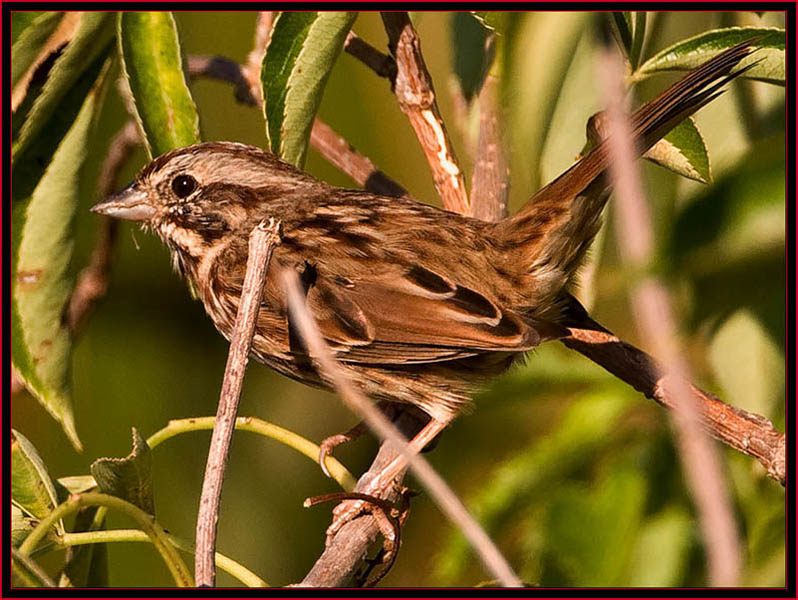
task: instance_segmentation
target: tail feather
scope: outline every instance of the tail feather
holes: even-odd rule
[[[609,192],[602,176],[609,166],[609,152],[607,142],[603,141],[560,176],[540,190],[517,214],[496,224],[497,239],[512,253],[521,253],[516,258],[525,266],[528,274],[534,278],[535,297],[545,293],[547,285],[556,294],[570,281],[600,225],[600,216]],[[644,153],[678,124],[723,93],[721,88],[750,67],[732,72],[735,66],[752,51],[752,39],[729,49],[696,68],[637,111],[630,117],[639,155]],[[538,302],[530,298],[531,305]]]

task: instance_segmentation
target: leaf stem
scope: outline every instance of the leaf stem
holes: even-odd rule
[[[52,526],[61,519],[87,506],[99,506],[117,510],[131,517],[149,538],[162,557],[179,587],[188,587],[193,586],[193,579],[186,566],[175,550],[162,526],[153,517],[131,503],[116,497],[96,492],[90,492],[71,496],[40,521],[18,549],[22,555],[30,555]]]
[[[64,546],[74,546],[100,543],[123,542],[146,542],[152,540],[145,531],[134,529],[116,529],[111,530],[71,533],[67,533],[61,536],[59,540]],[[268,583],[238,562],[216,551],[215,560],[217,566],[249,587],[268,587]],[[167,538],[178,550],[188,553],[194,553],[193,545],[175,536],[167,534]]]
[[[317,463],[320,451],[319,446],[307,439],[291,431],[261,419],[253,417],[237,417],[235,424],[235,429],[259,434],[273,439],[295,450]],[[153,448],[170,438],[180,434],[194,431],[211,430],[215,423],[216,417],[201,417],[168,421],[167,426],[156,432],[147,439],[148,445]],[[353,491],[356,481],[350,472],[335,457],[327,456],[326,463],[328,469],[337,483],[346,491]]]

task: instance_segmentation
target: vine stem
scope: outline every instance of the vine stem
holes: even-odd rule
[[[98,506],[116,510],[131,517],[149,538],[162,557],[176,583],[180,587],[191,587],[193,583],[191,575],[185,564],[179,556],[162,526],[155,521],[154,517],[136,506],[120,498],[97,492],[88,492],[83,494],[72,495],[41,520],[19,547],[19,552],[23,555],[28,556],[44,538],[48,531],[60,520],[76,512],[81,508],[91,506]]]
[[[235,424],[235,429],[255,433],[273,439],[290,447],[307,457],[317,464],[320,450],[318,445],[291,431],[264,420],[252,417],[237,417]],[[168,421],[167,426],[151,435],[147,440],[147,444],[152,448],[173,437],[183,433],[213,429],[216,417],[199,417]],[[334,480],[346,491],[350,491],[354,489],[356,481],[352,474],[334,456],[327,456],[326,465]]]
[[[125,542],[147,542],[152,540],[145,531],[134,529],[116,529],[110,530],[70,533],[63,534],[59,538],[60,543],[65,546],[75,546],[102,543]],[[215,562],[217,566],[249,587],[269,587],[267,582],[238,562],[216,551]],[[179,550],[188,553],[194,553],[195,549],[191,544],[173,535],[166,534],[169,542]]]

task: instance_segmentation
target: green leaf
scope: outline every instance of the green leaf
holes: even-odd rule
[[[759,253],[771,250],[779,251],[784,245],[785,171],[783,136],[757,144],[724,178],[700,195],[679,214],[674,225],[672,248],[681,269],[687,268],[699,272],[721,268],[730,261],[739,260],[749,253]]]
[[[646,483],[641,471],[628,467],[617,468],[592,490],[576,485],[564,487],[555,494],[549,510],[547,528],[549,547],[553,560],[568,578],[568,585],[585,586],[615,586],[623,584],[624,569],[634,547],[635,537],[645,503]]]
[[[776,84],[784,85],[786,80],[785,52],[786,40],[786,32],[779,28],[743,27],[732,27],[709,31],[677,43],[661,51],[644,63],[634,77],[639,79],[658,72],[674,70],[688,70],[700,65],[719,53],[743,41],[760,37],[752,46],[757,50],[740,62],[739,68],[756,63],[751,69],[745,72],[744,77]]]
[[[121,12],[118,18],[118,32],[119,50],[123,65],[123,69],[133,95],[138,121],[143,132],[148,153],[151,158],[173,149],[191,145],[200,141],[199,120],[196,107],[187,84],[184,72],[179,37],[172,12]]]
[[[552,432],[529,447],[499,464],[493,472],[488,474],[478,493],[469,498],[467,503],[480,523],[492,535],[504,517],[539,494],[547,494],[552,482],[565,478],[594,457],[597,451],[611,440],[610,434],[620,419],[634,401],[634,394],[614,385],[607,391],[585,395],[570,406]],[[454,532],[437,556],[435,572],[442,584],[452,584],[462,575],[467,564],[466,557],[470,552],[470,547],[459,532]]]
[[[12,115],[12,143],[16,142],[29,113],[38,98],[41,94],[51,70],[54,64],[63,51],[63,47],[51,53],[43,60],[39,63],[33,72],[27,86],[24,97],[15,110]]]
[[[711,173],[708,152],[703,138],[692,117],[684,120],[646,152],[644,157],[678,174],[702,183],[709,183],[711,179]]]
[[[783,394],[785,377],[784,358],[777,345],[750,311],[743,309],[734,313],[722,323],[712,338],[709,349],[709,363],[716,378],[722,387],[724,400],[737,407],[766,416],[771,416],[775,404]]]
[[[13,363],[28,389],[61,425],[76,449],[82,448],[75,427],[71,398],[71,335],[63,318],[73,288],[75,273],[71,268],[74,216],[80,193],[80,177],[95,119],[100,107],[105,78],[101,77],[97,85],[83,99],[83,105],[73,125],[59,146],[29,200],[19,199],[14,208],[14,228],[12,232],[12,349]]]
[[[489,32],[467,13],[455,12],[450,17],[450,29],[452,49],[453,70],[465,100],[470,103],[480,90],[488,71],[490,58],[486,53],[485,45]]]
[[[266,134],[271,151],[300,168],[304,164],[311,128],[323,95],[325,85],[357,13],[351,12],[281,12],[275,19],[270,41],[262,64],[261,79],[264,101],[264,115],[266,119]]]
[[[633,587],[675,587],[681,584],[686,570],[695,524],[685,510],[676,506],[670,506],[642,523],[631,559],[628,576],[623,585]]]
[[[29,515],[39,520],[49,515],[58,503],[55,486],[44,463],[34,445],[20,433],[12,429],[11,462],[11,487],[12,501],[16,506]],[[56,527],[60,534],[64,532],[63,524],[60,520]]]
[[[541,158],[562,87],[577,46],[589,17],[588,13],[529,13],[519,25],[515,35],[516,42],[506,49],[508,53],[509,69],[505,76],[506,85],[502,86],[503,104],[509,107],[509,127],[515,155],[523,157],[524,161],[514,172],[514,188],[517,172],[519,189],[539,189],[541,181]]]
[[[133,448],[130,454],[124,458],[99,458],[91,466],[91,472],[98,485],[100,491],[123,499],[137,506],[150,514],[155,514],[152,480],[152,462],[151,449],[145,440],[134,427],[132,431],[133,441]]]
[[[674,222],[666,255],[672,257],[671,271],[690,282],[693,304],[689,327],[696,328],[705,319],[716,319],[744,307],[751,310],[783,352],[785,341],[785,204],[786,200],[784,138],[782,133],[759,142],[719,179],[680,211]]]
[[[632,46],[633,26],[631,15],[631,13],[627,11],[614,11],[612,14],[613,22],[615,23],[621,47],[627,56],[630,55]]]
[[[73,123],[100,72],[110,48],[113,34],[112,20],[109,13],[84,13],[74,37],[52,67],[40,94],[36,99],[19,131],[17,140],[12,147],[12,202],[27,199],[37,185],[59,144]]]
[[[12,75],[11,82],[12,88],[36,59],[44,43],[55,29],[63,16],[62,12],[44,12],[42,13],[30,13],[34,18],[26,23],[20,23],[20,31],[17,35],[17,22],[12,20],[12,28],[15,36],[11,56],[11,69]],[[18,15],[27,13],[14,13]]]

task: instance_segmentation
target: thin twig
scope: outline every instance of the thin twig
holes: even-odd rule
[[[235,97],[237,101],[251,106],[258,106],[261,102],[255,94],[249,80],[245,75],[244,68],[236,62],[228,58],[219,56],[189,55],[187,62],[187,69],[190,77],[205,77],[215,79],[233,84],[235,91]],[[261,89],[257,86],[253,89]]]
[[[365,583],[365,579],[359,577],[360,566],[365,564],[367,553],[382,532],[378,523],[372,514],[366,514],[345,524],[331,540],[306,576],[299,585],[303,587],[347,587],[360,586]],[[383,442],[369,468],[359,479],[356,491],[363,489],[389,465],[398,457],[398,451],[391,443]],[[393,422],[406,439],[412,439],[423,426],[426,419],[420,419],[417,411],[401,411]],[[384,499],[394,504],[399,498],[399,489],[396,485]]]
[[[87,264],[77,277],[76,284],[70,299],[67,314],[68,325],[74,337],[84,324],[88,315],[99,299],[105,296],[108,287],[118,231],[118,220],[103,216],[100,219],[98,239]],[[114,137],[101,167],[96,189],[96,197],[101,200],[107,197],[114,191],[120,171],[134,149],[142,143],[136,123],[131,120],[126,123]]]
[[[260,11],[257,18],[253,48],[248,55],[246,64],[242,68],[243,75],[248,82],[250,87],[250,94],[257,105],[261,105],[263,101],[262,94],[262,87],[260,81],[260,75],[263,61],[270,38],[273,25],[273,11]]]
[[[561,340],[566,346],[582,354],[647,397],[666,408],[675,409],[676,405],[672,395],[662,381],[662,369],[651,356],[632,345],[623,341],[592,319],[576,300],[572,298],[567,325],[570,331],[570,336]],[[711,394],[691,385],[691,393],[699,408],[702,426],[711,436],[738,451],[756,458],[763,466],[770,477],[786,486],[786,436],[777,430],[769,420],[763,417],[732,406]]]
[[[402,111],[407,115],[425,154],[432,173],[435,186],[445,209],[463,214],[471,214],[471,208],[466,190],[464,177],[438,108],[431,78],[427,70],[421,51],[419,38],[406,12],[382,12],[382,17],[389,40],[389,48],[396,61],[397,69],[394,91]]]
[[[399,431],[353,384],[345,372],[334,359],[307,309],[296,273],[290,270],[285,270],[282,277],[290,314],[312,356],[318,364],[320,373],[332,382],[345,404],[367,423],[371,429],[398,449],[401,456],[413,470],[415,475],[445,515],[456,525],[471,544],[489,572],[505,586],[520,587],[521,582],[485,532],[446,483],[421,455],[415,453]]]
[[[480,124],[478,141],[470,195],[471,216],[488,221],[497,221],[507,216],[509,189],[509,163],[501,113],[501,107],[499,99],[499,80],[496,74],[491,71],[486,78],[479,94]],[[486,39],[486,53],[491,56],[496,37],[492,35]]]
[[[378,76],[387,78],[393,87],[397,74],[397,68],[396,63],[393,57],[381,52],[359,37],[355,33],[350,31],[344,43],[344,50],[374,71]]]
[[[361,186],[370,191],[388,196],[401,197],[407,195],[407,191],[401,186],[382,172],[365,156],[359,153],[343,138],[336,133],[331,127],[316,118],[311,133],[311,143],[328,161],[348,175]]]
[[[198,586],[213,587],[215,583],[215,571],[214,564],[216,532],[222,485],[245,371],[248,360],[262,293],[274,248],[280,243],[280,222],[271,219],[267,226],[264,221],[251,232],[249,242],[249,253],[240,302],[232,335],[216,419],[212,435],[202,488],[196,532],[195,578]]]
[[[716,586],[734,586],[739,579],[741,553],[736,526],[731,510],[726,486],[715,447],[701,427],[700,412],[691,390],[689,368],[677,340],[672,307],[666,290],[654,276],[648,275],[641,279],[630,292],[635,319],[644,337],[662,359],[662,372],[668,375],[660,379],[660,384],[677,408],[672,413],[677,435],[677,445],[698,512],[707,558],[710,583]],[[611,156],[610,171],[616,190],[616,227],[620,252],[626,261],[635,265],[648,265],[653,255],[653,232],[635,161],[635,151],[631,125],[625,111],[621,85],[623,74],[620,58],[608,47],[601,54],[601,82],[608,107],[608,124],[611,130],[608,139]]]

